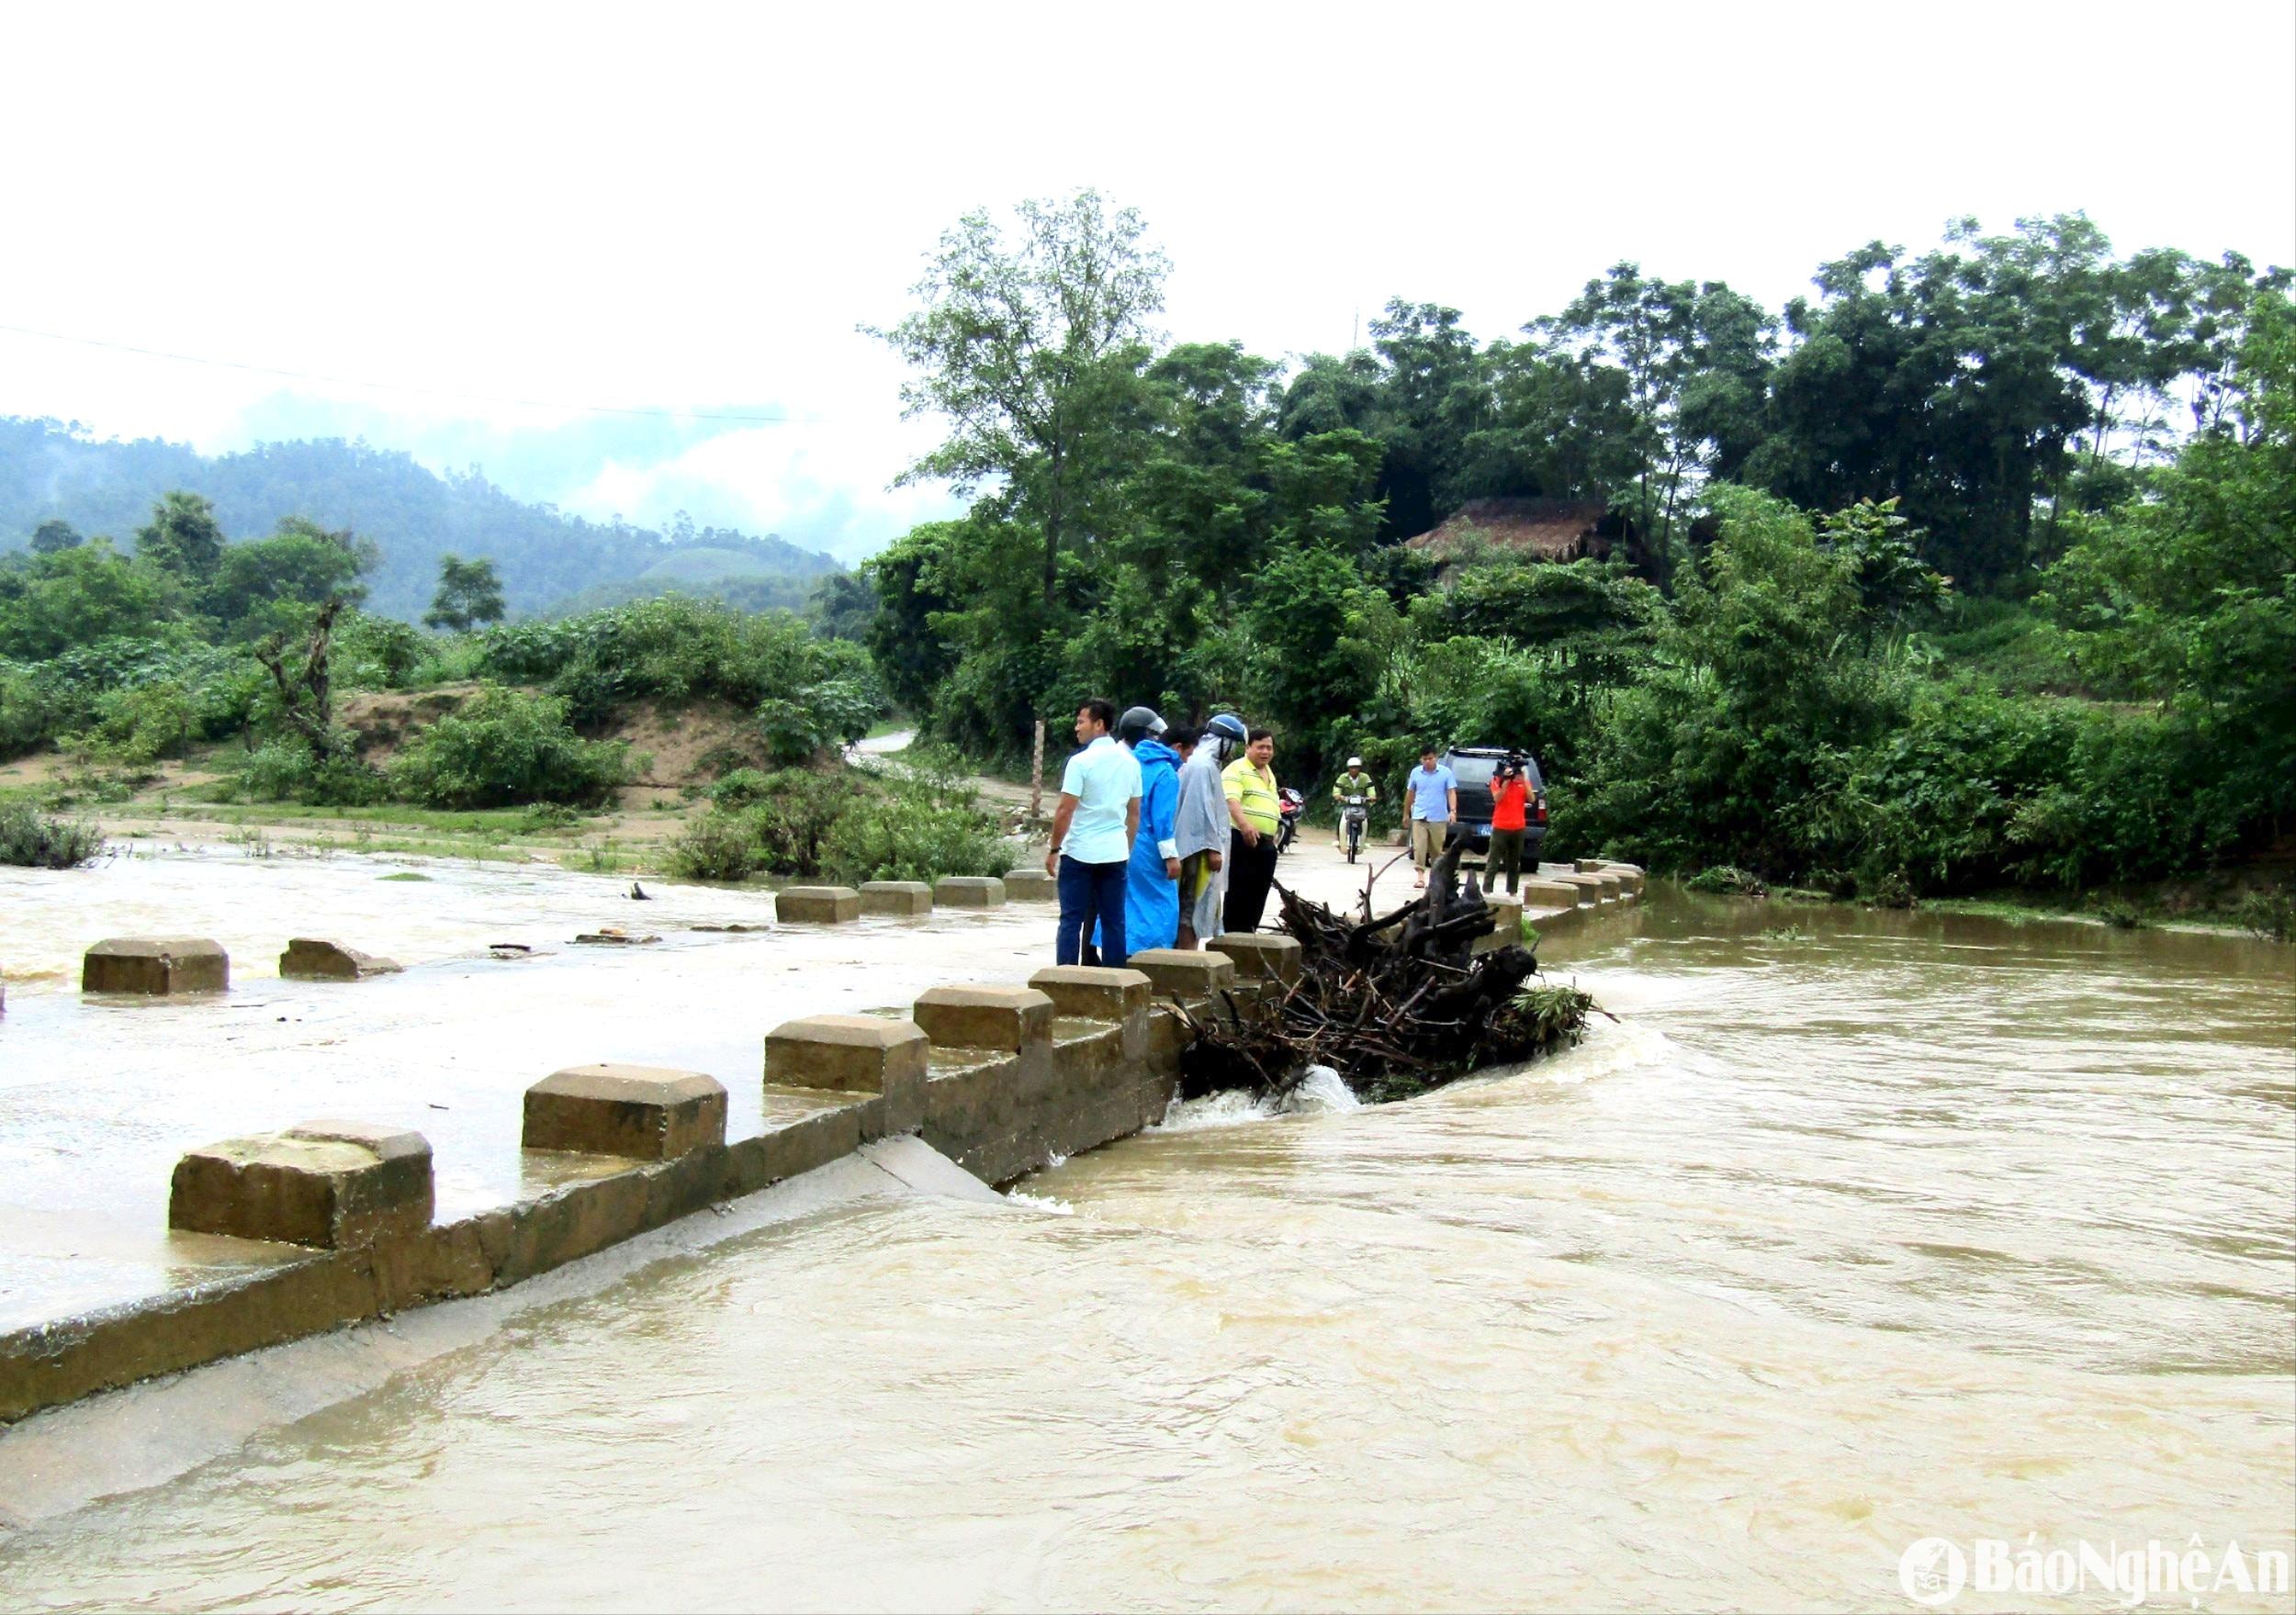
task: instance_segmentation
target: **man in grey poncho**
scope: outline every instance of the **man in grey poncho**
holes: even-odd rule
[[[1199,948],[1204,940],[1220,934],[1229,876],[1224,861],[1232,831],[1221,772],[1228,760],[1241,753],[1248,736],[1244,724],[1233,715],[1221,713],[1210,719],[1179,774],[1175,837],[1182,865],[1180,890],[1181,913],[1176,945],[1185,950]]]

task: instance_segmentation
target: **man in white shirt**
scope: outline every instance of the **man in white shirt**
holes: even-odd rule
[[[1125,909],[1128,869],[1140,815],[1142,779],[1138,759],[1110,735],[1117,714],[1111,701],[1095,697],[1077,711],[1075,733],[1083,747],[1065,765],[1045,867],[1058,882],[1060,914],[1056,936],[1056,963],[1076,965],[1097,920],[1100,934],[1099,962],[1113,969],[1126,961]]]

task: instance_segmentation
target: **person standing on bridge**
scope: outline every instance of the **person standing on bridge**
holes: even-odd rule
[[[1248,735],[1243,722],[1231,713],[1212,716],[1199,734],[1194,749],[1179,772],[1175,836],[1182,865],[1177,948],[1192,950],[1220,932],[1228,883],[1226,858],[1232,834],[1221,775],[1226,762],[1244,746]]]
[[[1140,705],[1127,710],[1118,721],[1117,735],[1120,744],[1129,748],[1141,768],[1142,795],[1127,878],[1125,948],[1128,953],[1174,947],[1179,917],[1180,863],[1174,836],[1179,757],[1163,742],[1166,725],[1154,710]],[[1082,963],[1101,965],[1104,937],[1096,927],[1092,945],[1085,950]]]
[[[1141,813],[1142,769],[1132,753],[1118,744],[1110,732],[1117,715],[1111,701],[1095,697],[1078,709],[1075,732],[1083,747],[1066,763],[1044,867],[1057,880],[1060,911],[1056,936],[1056,963],[1076,965],[1097,920],[1102,940],[1100,958],[1108,966],[1121,967],[1127,958],[1125,905],[1128,867]]]
[[[1446,846],[1457,814],[1457,780],[1451,770],[1441,764],[1436,749],[1431,746],[1423,752],[1421,767],[1407,777],[1405,804],[1412,837],[1412,851],[1416,872],[1413,888],[1424,888],[1429,869]]]
[[[1281,799],[1272,763],[1276,745],[1269,729],[1251,729],[1245,754],[1223,769],[1222,779],[1232,831],[1228,857],[1232,869],[1223,918],[1227,932],[1251,933],[1258,930],[1276,871]]]

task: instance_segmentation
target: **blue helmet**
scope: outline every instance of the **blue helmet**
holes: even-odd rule
[[[1248,741],[1248,730],[1240,719],[1230,713],[1220,713],[1211,718],[1204,728],[1206,735],[1216,735],[1232,746],[1242,746]]]

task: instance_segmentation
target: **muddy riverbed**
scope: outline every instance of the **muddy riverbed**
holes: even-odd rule
[[[1559,1060],[1403,1105],[1269,1118],[1207,1101],[1155,1131],[1042,1172],[1005,1203],[866,1202],[797,1219],[552,1307],[173,1481],[0,1540],[0,1598],[39,1607],[1199,1607],[1900,1608],[1899,1555],[1919,1537],[2289,1546],[2296,1491],[2296,1026],[2288,949],[2212,936],[1701,902],[1663,895],[1574,939],[1570,968],[1618,1017]],[[613,990],[545,967],[496,991],[509,1027],[488,1058],[547,1070],[553,1027]],[[777,953],[693,944],[659,972],[664,1040]],[[264,1057],[318,1076],[367,1046],[420,1051],[419,1032],[395,1022]],[[917,948],[1025,950],[1031,938],[997,930]],[[2229,1590],[2204,1607],[2286,1609],[2288,1597]],[[2101,1609],[2110,1598],[2009,1596],[1986,1604]],[[825,967],[815,999],[882,985]]]

